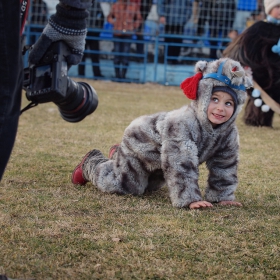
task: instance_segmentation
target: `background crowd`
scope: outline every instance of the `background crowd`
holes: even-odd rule
[[[153,62],[156,55],[159,62],[163,61],[167,64],[191,64],[201,58],[212,60],[220,57],[226,46],[248,27],[257,21],[265,19],[265,15],[262,0],[153,0],[121,0],[101,2],[94,0],[90,12],[90,17],[88,21],[88,30],[85,54],[83,59],[78,68],[78,76],[85,76],[85,66],[89,59],[92,66],[92,78],[97,79],[105,78],[106,74],[101,72],[100,65],[100,58],[105,58],[113,61],[115,77],[117,81],[126,79],[126,74],[130,61],[145,62],[149,61]],[[39,36],[51,14],[55,13],[56,0],[33,0],[30,8],[29,19],[26,25],[24,43],[33,44]],[[156,37],[162,44],[158,47],[152,44]]]

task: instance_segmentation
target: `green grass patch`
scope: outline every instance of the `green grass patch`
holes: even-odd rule
[[[73,124],[65,122],[60,116],[56,106],[51,103],[41,104],[21,116],[15,146],[5,174],[0,186],[0,274],[6,273],[10,278],[31,279],[188,279],[280,279],[280,158],[278,153],[280,145],[280,117],[275,116],[273,129],[248,127],[241,122],[242,113],[237,120],[240,138],[239,186],[236,193],[237,200],[243,203],[244,207],[240,208],[216,206],[206,210],[173,209],[169,199],[167,188],[141,197],[111,195],[100,192],[91,184],[82,187],[71,185],[71,172],[89,150],[97,148],[107,155],[110,147],[121,140],[124,129],[136,117],[161,111],[171,110],[189,102],[178,87],[167,87],[151,84],[125,84],[101,81],[87,81],[96,89],[99,97],[99,105],[96,111],[81,122]],[[204,164],[200,168],[200,188],[204,191],[208,173]],[[23,107],[28,103],[23,96]]]

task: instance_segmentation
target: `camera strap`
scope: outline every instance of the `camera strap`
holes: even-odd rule
[[[20,0],[20,22],[21,26],[20,35],[22,35],[24,28],[28,13],[29,7],[29,0]]]
[[[24,112],[38,105],[38,103],[36,102],[32,102],[30,103],[20,111],[20,115]]]

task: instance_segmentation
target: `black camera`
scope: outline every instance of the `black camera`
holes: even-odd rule
[[[75,82],[68,77],[68,72],[70,67],[67,63],[66,58],[71,53],[67,45],[63,41],[59,41],[52,44],[44,56],[37,65],[29,64],[29,67],[24,69],[24,75],[23,88],[26,92],[27,99],[32,102],[31,104],[36,105],[40,103],[53,102],[58,106],[61,115],[63,119],[69,122],[78,122],[84,119],[88,115],[94,112],[98,105],[98,98],[96,92],[89,84],[82,82]]]

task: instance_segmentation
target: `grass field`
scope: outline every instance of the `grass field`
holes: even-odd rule
[[[243,203],[244,208],[225,207],[217,206],[211,209],[201,210],[175,209],[171,206],[166,187],[153,194],[140,197],[110,195],[100,192],[91,183],[83,187],[72,185],[70,178],[73,169],[87,152],[94,148],[98,148],[107,155],[111,145],[120,142],[124,128],[137,116],[177,108],[189,102],[178,87],[167,87],[151,84],[124,84],[120,83],[87,81],[93,85],[98,92],[99,106],[95,112],[79,123],[68,123],[61,118],[55,105],[51,103],[42,104],[26,112],[21,116],[15,146],[5,174],[0,186],[0,274],[19,279],[203,279],[280,279],[280,155],[280,116],[275,116],[273,129],[248,127],[243,124],[240,116],[237,122],[240,134],[240,143],[239,186],[236,193],[237,200]],[[207,176],[206,167],[202,165],[200,169],[200,186],[203,191]],[[23,106],[28,103],[23,95]]]

